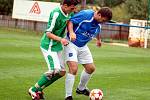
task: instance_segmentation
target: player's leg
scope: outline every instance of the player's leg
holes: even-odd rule
[[[42,96],[43,93],[42,90],[49,85],[55,81],[59,78],[60,78],[59,74],[57,73],[59,72],[61,68],[60,67],[60,63],[58,57],[57,52],[53,52],[45,50],[41,48],[42,52],[47,63],[48,67],[49,70],[43,74],[36,84],[31,88],[30,89],[29,93],[31,94],[34,93],[39,93],[39,95],[42,99],[43,98],[43,94]]]
[[[61,71],[61,72],[58,73],[58,72],[52,75],[51,79],[47,82],[44,84],[43,84],[42,88],[38,88],[38,92],[40,99],[44,99],[43,93],[44,95],[43,90],[44,89],[55,82],[57,80],[65,75],[65,71]]]
[[[66,71],[64,61],[64,59],[62,55],[63,55],[62,51],[57,53],[58,56],[59,57],[54,60],[55,62],[59,61],[60,64],[55,64],[56,66],[60,66],[61,68],[60,72],[56,73],[46,85],[45,83],[45,87],[49,86],[50,85],[57,80],[65,75]],[[58,60],[57,61],[57,59],[58,59]]]
[[[57,80],[63,76],[64,76],[66,71],[65,72],[64,59],[62,56],[62,51],[58,52],[54,52],[48,51],[48,56],[51,55],[51,59],[49,56],[49,59],[46,59],[48,66],[49,70],[47,73],[50,75],[51,73],[48,72],[51,70],[53,70],[54,71],[52,76],[48,82],[45,82],[47,83],[43,85],[42,88],[43,89],[50,85]],[[44,52],[43,54],[45,55]],[[45,57],[46,58],[47,54]],[[40,92],[40,89],[39,90]]]
[[[66,79],[65,86],[66,93],[65,100],[73,100],[72,95],[72,91],[75,79],[75,75],[76,75],[78,69],[77,60],[77,51],[75,46],[71,43],[70,43],[66,46],[65,46],[64,50],[65,54],[65,58],[69,69],[69,71],[66,75]]]
[[[82,47],[80,51],[82,52],[79,52],[79,58],[78,56],[79,60],[79,64],[80,63],[84,66],[84,70],[82,72],[80,77],[80,81],[78,87],[76,91],[76,93],[81,94],[85,94],[83,95],[89,96],[90,91],[89,91],[87,87],[88,81],[89,81],[91,76],[92,76],[92,72],[93,73],[95,69],[95,65],[93,63],[93,59],[90,51],[88,47],[86,46],[83,47],[83,49]]]
[[[31,96],[33,100],[39,100],[41,98],[43,98],[43,93],[42,95],[43,92],[42,91],[45,87],[45,85],[51,78],[53,74],[52,70],[51,72],[49,71],[48,71],[44,73],[41,77],[36,84],[29,89],[29,93]],[[37,96],[37,97],[33,95],[34,94],[38,95]],[[34,98],[38,98],[38,99],[34,99]],[[40,97],[41,94],[42,97]]]
[[[73,99],[69,99],[72,98],[72,91],[75,79],[75,76],[77,72],[78,66],[77,68],[77,63],[73,61],[67,61],[67,66],[68,64],[69,71],[66,76],[65,88],[66,90],[66,99],[64,100],[71,100]]]
[[[90,91],[89,91],[87,87],[88,81],[89,81],[91,77],[93,72],[94,72],[95,68],[93,65],[94,64],[83,64],[84,68],[85,68],[82,72],[80,77],[80,81],[78,87],[76,91],[76,93],[81,94],[85,94],[83,95],[89,96]]]
[[[32,86],[29,90],[29,95],[30,93],[33,100],[35,99],[34,98],[39,98],[34,100],[37,100],[40,99],[39,96],[39,93],[37,92],[41,92],[40,95],[42,92],[42,91],[45,86],[44,85],[49,81],[52,76],[53,70],[49,71],[49,70],[43,74],[34,86]],[[52,65],[55,65],[51,63],[53,62],[52,59],[51,55],[49,55],[47,50],[41,48],[41,50],[47,63],[49,69],[53,68],[55,67]],[[33,98],[33,95],[33,94],[37,94],[37,97],[34,96]]]
[[[44,96],[43,89],[47,87],[53,83],[57,80],[65,75],[65,71],[59,71],[61,72],[57,73],[52,77],[51,78],[42,88],[38,88],[38,92],[40,99],[44,99]]]

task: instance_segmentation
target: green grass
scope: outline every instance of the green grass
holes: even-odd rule
[[[122,47],[118,46],[104,45],[98,49],[92,41],[89,46],[93,55],[94,61],[96,66],[96,70],[88,85],[89,89],[97,88],[101,88],[104,93],[104,100],[149,100],[150,94],[150,49],[132,48]],[[26,31],[17,29],[0,28],[0,88],[0,100],[32,100],[27,93],[28,90],[31,85],[34,85],[41,75],[41,74],[47,70],[47,67],[39,47],[41,35],[37,35],[33,32]],[[45,92],[46,100],[64,100],[65,91],[64,86],[65,80],[65,76],[47,88],[44,92]],[[79,81],[79,77],[83,67],[79,65],[79,71],[75,83],[73,92],[74,100],[89,100],[89,98],[84,96],[77,96],[75,93],[75,89],[77,86]]]

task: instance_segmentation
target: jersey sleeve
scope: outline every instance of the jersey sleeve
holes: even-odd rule
[[[88,14],[84,11],[84,10],[77,13],[73,16],[70,18],[70,21],[74,24],[78,24],[87,18],[86,14],[87,15]]]
[[[101,34],[101,25],[99,23],[97,30],[96,29],[96,33],[95,37],[99,34]]]
[[[55,26],[56,21],[59,15],[59,13],[58,12],[54,12],[54,13],[50,15],[48,25],[48,29],[47,27],[46,32],[52,32]]]
[[[99,24],[98,33],[101,33],[101,28],[102,28],[101,24]]]

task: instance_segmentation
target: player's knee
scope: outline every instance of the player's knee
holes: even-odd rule
[[[73,75],[76,75],[77,73],[77,71],[72,72]]]
[[[69,73],[75,75],[77,74],[78,66],[76,62],[72,61],[68,61],[67,64],[69,68]]]
[[[94,65],[91,69],[91,73],[93,73],[95,71],[95,67]]]
[[[43,74],[47,77],[47,79],[51,80],[50,79],[52,78],[54,71],[48,71]]]
[[[73,66],[69,66],[69,73],[75,75],[77,74],[78,68],[79,67]]]
[[[89,67],[86,69],[86,71],[87,73],[92,74],[95,70],[95,66],[94,65]]]
[[[73,67],[69,69],[69,73],[74,74],[72,75],[76,75],[78,70],[78,68],[77,67]]]
[[[66,74],[66,71],[60,71],[60,75],[63,76]]]
[[[92,74],[95,70],[96,69],[94,63],[93,66],[92,65],[91,69]]]

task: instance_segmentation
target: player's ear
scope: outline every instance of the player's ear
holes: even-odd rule
[[[99,13],[96,14],[101,17],[101,14]]]
[[[65,9],[66,8],[69,6],[66,4],[63,5]]]

